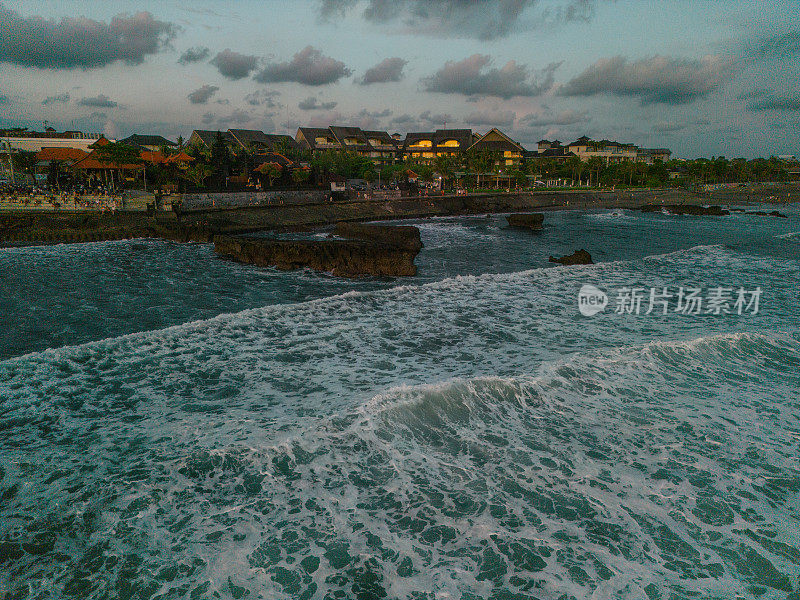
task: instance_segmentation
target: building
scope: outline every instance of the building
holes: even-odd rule
[[[395,163],[400,152],[400,146],[396,138],[383,131],[366,131],[358,127],[332,126],[326,128],[318,128],[302,127],[297,130],[296,141],[300,146],[313,152],[336,151],[352,152],[368,158],[376,165],[387,165]]]
[[[669,149],[658,148],[656,149],[645,149],[643,148],[638,150],[637,162],[642,162],[648,164],[653,164],[658,161],[663,162],[668,162],[672,154]]]
[[[206,130],[194,130],[188,140],[187,144],[192,147],[209,149],[210,150],[214,143],[218,134],[220,134],[225,142],[232,146],[238,146],[239,144],[231,134],[227,130],[226,132]]]
[[[258,155],[265,152],[275,153],[287,152],[301,148],[291,136],[282,134],[267,134],[259,130],[229,129],[228,133],[238,146]]]
[[[471,129],[441,129],[431,132],[411,132],[407,134],[402,147],[403,158],[426,162],[430,162],[439,156],[451,156],[464,154],[477,138],[473,134]]]
[[[78,131],[68,131],[59,133],[54,129],[49,127],[43,132],[28,131],[24,129],[0,130],[0,137],[13,152],[25,151],[30,152],[38,152],[45,148],[70,148],[88,151],[90,147],[104,137],[101,133],[85,133]]]
[[[164,147],[173,148],[177,148],[178,144],[167,139],[159,135],[145,135],[135,134],[119,141],[120,142],[137,148],[141,150],[152,151],[159,151]]]
[[[489,132],[482,136],[469,147],[468,152],[473,153],[484,153],[490,155],[494,162],[495,167],[500,167],[501,169],[518,168],[521,164],[526,150],[518,143],[514,141],[505,134],[496,128],[492,128]]]
[[[525,157],[528,160],[532,160],[547,159],[559,161],[565,161],[575,156],[571,151],[558,140],[551,141],[547,140],[540,140],[537,144],[537,151],[526,152]]]
[[[619,163],[627,161],[637,161],[639,150],[634,144],[623,144],[616,142],[607,140],[595,141],[585,136],[583,136],[567,146],[568,151],[576,155],[583,161],[587,161],[595,157],[603,159],[606,163],[610,164]]]

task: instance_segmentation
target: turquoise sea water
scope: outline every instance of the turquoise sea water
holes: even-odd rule
[[[416,222],[424,237],[417,278],[349,281],[310,272],[285,273],[217,260],[209,246],[135,241],[0,250],[0,589],[11,598],[266,598],[562,599],[800,598],[800,211],[782,207],[790,219],[753,216],[681,217],[616,210],[548,213],[541,234],[507,229],[501,216],[432,219]],[[615,314],[617,289],[717,287],[763,289],[758,314]],[[588,282],[610,293],[610,308],[591,318],[578,313],[577,291]],[[572,268],[550,266],[546,258],[578,249],[587,248],[599,264]]]

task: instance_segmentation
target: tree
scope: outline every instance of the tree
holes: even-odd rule
[[[197,187],[203,187],[207,179],[212,175],[213,171],[211,166],[199,161],[197,161],[186,169],[180,172],[180,177],[189,181]]]
[[[271,188],[275,179],[281,176],[282,172],[282,167],[275,163],[264,163],[258,167],[256,171],[267,177],[269,181],[269,185]]]
[[[35,152],[23,151],[18,151],[11,154],[14,169],[18,175],[26,174],[35,181],[34,177],[36,166],[38,161]]]
[[[291,176],[292,180],[295,184],[299,186],[306,183],[310,179],[310,174],[309,170],[301,168],[293,169]]]

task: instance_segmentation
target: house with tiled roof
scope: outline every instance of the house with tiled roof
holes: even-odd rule
[[[299,149],[299,145],[291,136],[283,134],[268,134],[258,130],[234,129],[229,129],[227,132],[238,145],[254,153],[287,151],[292,150]]]
[[[403,146],[403,153],[405,158],[430,162],[438,156],[450,156],[463,154],[474,143],[474,137],[471,129],[439,129],[432,132],[409,132],[406,136]]]
[[[147,135],[135,134],[119,141],[122,143],[138,148],[142,150],[153,151],[158,151],[165,147],[172,148],[177,147],[178,144],[159,135]]]
[[[627,161],[636,161],[638,156],[639,148],[632,144],[625,144],[614,141],[606,140],[595,141],[586,136],[582,136],[572,143],[568,145],[568,150],[577,156],[583,161],[587,161],[595,157],[601,158],[608,163],[619,163]]]
[[[489,132],[482,136],[469,147],[468,151],[471,153],[486,153],[493,157],[496,166],[503,168],[507,168],[518,167],[522,162],[525,149],[518,143],[496,128],[492,128]]]
[[[393,164],[396,160],[399,150],[398,142],[385,131],[364,131],[360,127],[350,126],[331,126],[327,128],[318,128],[302,127],[298,129],[296,140],[299,145],[314,152],[331,151],[338,151],[353,152],[368,158],[377,165]]]
[[[298,129],[295,139],[299,145],[313,152],[329,150],[342,150],[341,145],[335,135],[331,132],[329,128],[322,128],[302,127]]]
[[[239,144],[228,131],[222,132],[218,130],[214,131],[210,130],[194,130],[190,136],[187,143],[189,146],[210,149],[213,145],[218,133],[220,134],[225,142],[231,145],[239,145]]]

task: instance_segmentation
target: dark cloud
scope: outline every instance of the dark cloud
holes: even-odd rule
[[[744,92],[737,95],[737,99],[744,100],[750,100],[754,99],[761,98],[767,95],[767,90],[763,89],[755,89],[748,92]]]
[[[495,110],[486,110],[474,112],[466,116],[465,122],[471,125],[497,127],[508,127],[512,125],[515,119],[515,114],[513,111]]]
[[[518,29],[547,25],[560,21],[588,20],[593,12],[595,0],[563,0],[545,5],[539,0],[370,0],[363,2],[356,0],[320,0],[320,15],[327,19],[344,16],[353,8],[366,5],[361,15],[367,21],[380,24],[402,22],[406,31],[425,35],[477,38],[486,40],[503,37]],[[541,6],[541,10],[533,10]]]
[[[238,53],[229,49],[225,49],[217,54],[210,62],[217,67],[221,75],[229,79],[236,80],[244,78],[257,68],[259,60],[257,56]]]
[[[675,105],[688,103],[706,96],[717,89],[731,77],[733,63],[731,59],[720,56],[707,56],[700,59],[684,59],[661,56],[632,61],[620,56],[600,60],[563,86],[559,93],[565,96],[588,96],[607,94],[639,98],[642,104],[662,103]]]
[[[789,58],[795,56],[800,55],[800,29],[777,35],[762,37],[751,43],[748,49],[748,53],[757,58],[763,59],[782,58]]]
[[[550,64],[540,74],[538,79],[534,79],[528,67],[512,60],[501,68],[488,68],[492,61],[489,55],[475,54],[460,61],[449,61],[432,76],[421,80],[425,91],[449,94],[461,94],[467,96],[492,96],[507,99],[517,96],[530,97],[540,95],[552,87],[554,78],[554,73],[561,63]]]
[[[70,93],[65,93],[57,95],[47,97],[42,101],[42,105],[48,105],[58,103],[64,103],[69,102],[70,98]]]
[[[786,111],[796,111],[800,110],[800,95],[795,96],[771,97],[757,102],[751,103],[747,108],[754,111],[765,111],[769,110]]]
[[[356,116],[363,117],[367,117],[379,119],[388,117],[392,115],[393,111],[389,109],[385,109],[381,111],[370,111],[367,109],[362,109]]]
[[[188,95],[189,103],[196,104],[206,104],[219,89],[219,87],[206,84]]]
[[[157,20],[148,12],[142,12],[131,15],[116,15],[108,24],[83,17],[78,18],[46,19],[40,16],[24,17],[0,4],[0,61],[31,67],[60,69],[81,68],[87,69],[102,67],[116,61],[123,61],[129,64],[141,64],[147,55],[157,53],[176,36],[178,28],[173,24]]]
[[[376,83],[397,82],[403,80],[403,70],[408,61],[398,57],[388,58],[366,71],[359,83],[362,85],[367,85]]]
[[[244,99],[247,103],[253,106],[258,106],[262,105],[268,108],[276,108],[282,106],[275,101],[275,98],[281,94],[277,91],[259,90],[246,95]]]
[[[98,108],[114,108],[118,106],[117,102],[111,100],[107,95],[100,94],[95,97],[85,97],[78,101],[78,105],[82,106]]]
[[[404,125],[416,122],[416,119],[410,115],[404,114],[391,119],[391,124]]]
[[[320,86],[334,83],[340,79],[351,75],[352,71],[342,62],[323,55],[319,50],[310,46],[308,46],[294,55],[291,61],[287,62],[269,64],[255,76],[256,80],[263,83],[274,82],[295,82],[310,86]]]
[[[202,120],[203,124],[208,125],[215,121],[216,117],[217,116],[213,113],[205,113],[202,118]]]
[[[659,133],[672,133],[684,130],[690,126],[686,123],[664,122],[661,122],[653,125],[652,130]]]
[[[10,103],[10,99],[7,96],[0,94],[0,105],[6,105]]]
[[[591,119],[586,113],[570,110],[566,110],[556,113],[533,113],[521,118],[520,121],[523,125],[531,127],[547,127],[559,125],[562,126],[587,122]]]
[[[298,107],[301,110],[307,111],[316,110],[331,110],[337,106],[338,102],[328,102],[320,103],[316,97],[311,96],[299,102]]]
[[[178,61],[179,63],[184,65],[197,62],[204,61],[210,56],[210,52],[209,48],[199,46],[190,48],[183,52]]]
[[[419,121],[429,125],[443,125],[449,121],[453,121],[452,115],[448,114],[432,114],[431,111],[425,111],[419,115]]]

